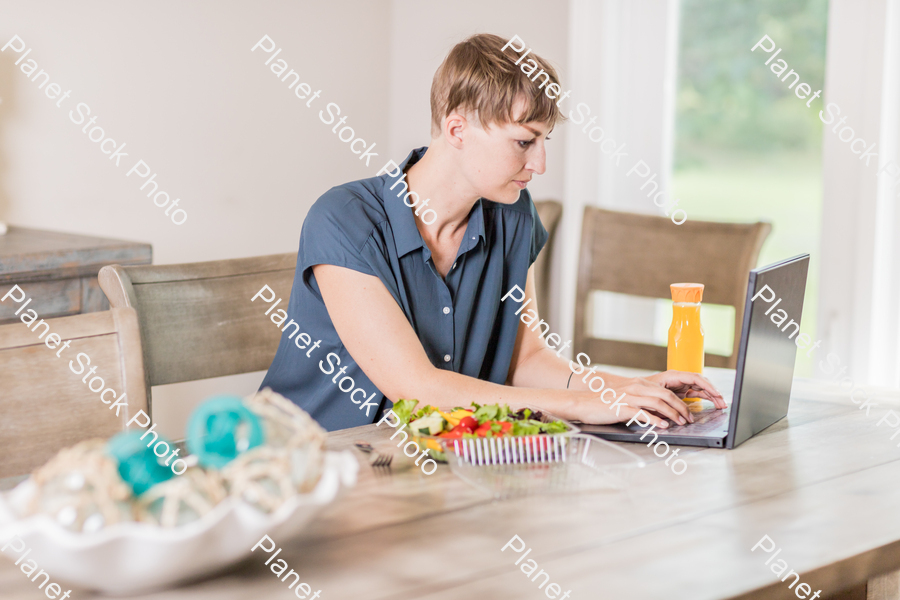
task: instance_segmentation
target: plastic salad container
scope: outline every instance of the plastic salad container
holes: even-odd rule
[[[449,465],[455,474],[472,485],[498,498],[533,494],[622,488],[630,473],[646,464],[639,456],[622,446],[590,435],[577,434],[560,436],[531,436],[527,438],[497,438],[489,440],[463,439],[445,443]]]
[[[579,433],[580,429],[572,423],[558,418],[548,413],[532,407],[524,407],[533,413],[530,418],[547,424],[556,422],[563,431],[556,433],[542,433],[535,435],[523,435],[513,436],[508,434],[500,436],[492,434],[488,437],[470,438],[462,438],[476,443],[479,447],[481,442],[493,439],[494,441],[506,439],[511,440],[527,441],[531,445],[538,443],[542,444],[547,442],[538,442],[538,440],[549,440],[557,438],[566,437]],[[453,439],[424,434],[411,426],[409,430],[411,435],[410,440],[414,441],[423,449],[428,449],[429,456],[439,462],[447,463],[447,450],[453,451]]]

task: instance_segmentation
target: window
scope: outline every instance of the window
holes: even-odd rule
[[[818,256],[822,206],[822,123],[817,115],[824,106],[821,97],[801,100],[792,88],[799,84],[793,75],[785,81],[771,69],[781,58],[815,91],[824,88],[827,0],[743,0],[728,2],[717,0],[682,0],[676,102],[674,168],[672,184],[674,196],[680,199],[692,218],[717,221],[770,221],[774,228],[762,249],[758,266],[806,252],[812,254],[802,320],[804,331],[814,335],[817,308]],[[729,335],[727,321],[703,323],[708,338],[720,339]],[[775,61],[765,64],[777,51],[764,52],[769,43],[751,53],[752,47],[766,34],[781,51]],[[798,352],[796,375],[811,375],[813,359]]]

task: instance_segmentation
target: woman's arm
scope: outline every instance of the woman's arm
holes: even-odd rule
[[[412,398],[444,408],[475,402],[480,404],[503,403],[515,409],[528,405],[548,411],[562,418],[590,423],[611,423],[628,420],[638,412],[640,407],[621,405],[611,410],[612,405],[601,402],[597,394],[586,391],[513,387],[491,383],[450,371],[439,369],[432,365],[415,333],[399,306],[379,279],[344,267],[322,264],[312,268],[329,315],[340,338],[350,354],[370,380],[390,399]],[[668,423],[654,415],[647,415],[651,422],[665,428]],[[677,416],[671,408],[660,412]]]
[[[681,399],[688,393],[711,400],[717,408],[726,408],[725,403],[721,395],[707,379],[698,374],[675,371],[669,371],[642,378],[630,378],[597,371],[593,374],[578,365],[579,373],[575,375],[570,366],[570,361],[557,355],[555,351],[549,348],[538,332],[520,322],[508,383],[518,387],[558,387],[578,391],[590,391],[588,386],[593,378],[599,376],[603,383],[594,383],[594,390],[600,390],[604,385],[619,394],[625,393],[629,404],[656,412],[678,422],[678,414],[692,422],[693,418]],[[528,306],[537,308],[533,267],[529,271],[525,288],[525,297],[533,300]]]

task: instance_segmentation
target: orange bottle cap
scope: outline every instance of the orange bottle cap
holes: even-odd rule
[[[704,288],[704,284],[692,283],[676,283],[670,285],[671,294],[674,302],[682,302],[697,303],[701,302]]]

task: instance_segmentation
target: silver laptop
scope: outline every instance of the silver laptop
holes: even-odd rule
[[[797,348],[795,341],[798,335],[807,278],[809,255],[803,254],[750,272],[743,321],[733,392],[722,391],[728,407],[722,410],[715,409],[709,401],[703,400],[703,410],[692,413],[696,421],[681,426],[669,421],[668,429],[655,428],[644,440],[639,439],[650,429],[634,424],[595,425],[579,424],[581,431],[611,440],[644,443],[656,434],[670,445],[734,448],[787,415],[789,403]],[[788,315],[777,326],[774,318],[782,315],[781,310]]]

